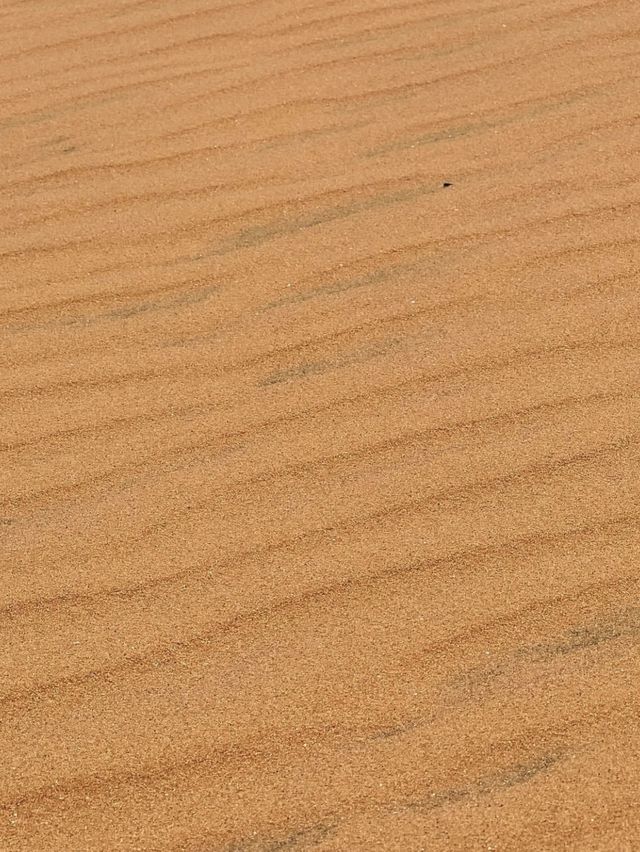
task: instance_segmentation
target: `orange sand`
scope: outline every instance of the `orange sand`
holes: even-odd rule
[[[37,852],[228,852],[426,850],[634,850],[640,848],[640,603],[640,358],[639,5],[637,0],[350,0],[85,0],[10,0],[0,5],[0,291],[1,353],[0,850]]]

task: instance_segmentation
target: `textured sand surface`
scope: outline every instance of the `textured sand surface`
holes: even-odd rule
[[[218,0],[15,0],[0,3],[0,472],[0,850],[46,852],[267,852],[315,850],[640,850],[640,291],[640,7],[636,0]]]

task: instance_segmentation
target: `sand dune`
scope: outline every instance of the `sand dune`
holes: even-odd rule
[[[640,9],[634,0],[350,0],[13,1],[0,4],[0,357],[1,544],[0,849],[41,851],[275,852],[279,850],[629,850],[640,848],[639,591],[640,522],[640,205],[639,150]]]

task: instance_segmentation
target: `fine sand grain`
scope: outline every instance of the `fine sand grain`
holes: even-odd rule
[[[640,121],[640,3],[630,0],[9,0],[0,3],[0,552],[0,851],[5,852],[303,852],[439,852],[443,850],[640,850]]]

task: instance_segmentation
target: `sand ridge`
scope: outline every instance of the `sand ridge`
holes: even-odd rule
[[[0,4],[0,465],[0,745],[0,850],[30,852],[357,850],[630,850],[639,846],[640,424],[638,115],[640,12],[633,0],[436,0],[432,2],[241,0],[14,2]]]

